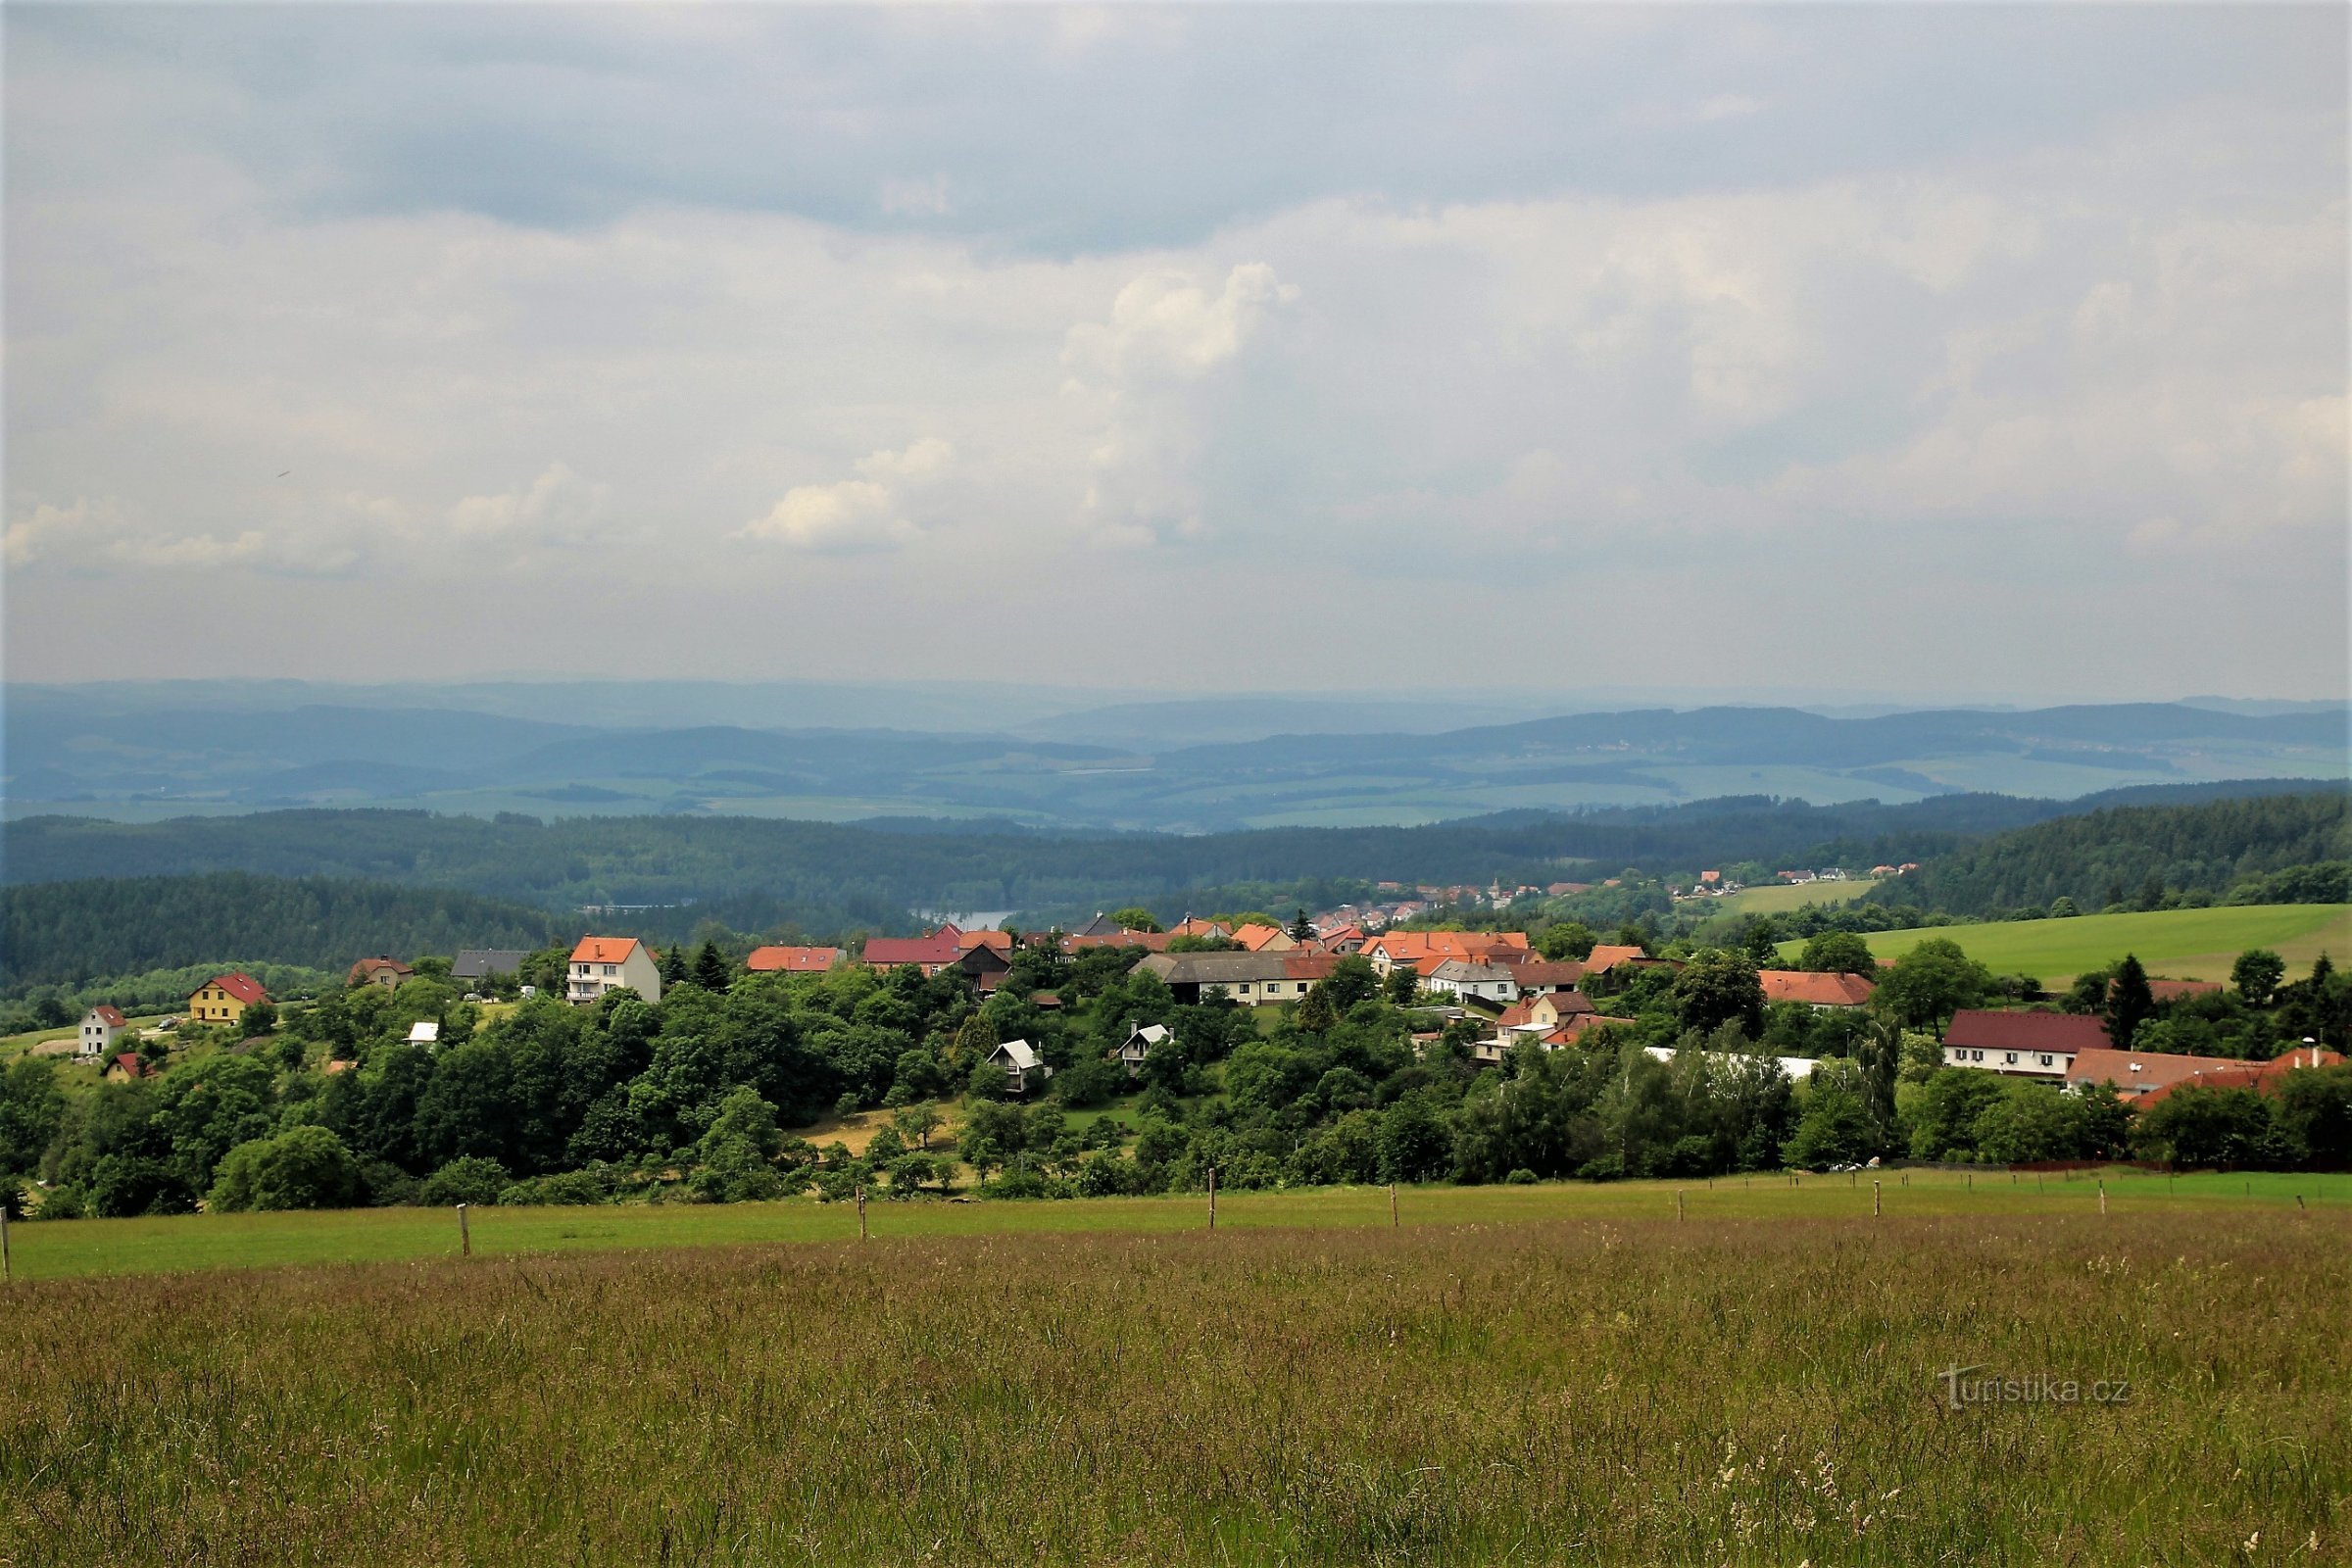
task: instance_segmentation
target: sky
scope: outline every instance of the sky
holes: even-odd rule
[[[2347,11],[2339,6],[1204,7],[11,6],[5,12],[5,653],[10,680],[296,675],[362,682],[509,675],[860,680],[1018,679],[1146,690],[1746,688],[2037,698],[2344,697],[2347,673]]]

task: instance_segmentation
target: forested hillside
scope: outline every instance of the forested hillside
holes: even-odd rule
[[[1241,889],[1313,904],[1378,879],[1484,884],[1492,878],[1544,880],[1572,867],[1660,872],[1745,860],[1803,865],[1930,859],[1978,837],[2078,810],[2067,803],[1966,794],[1890,807],[1869,802],[1829,808],[1753,797],[1569,815],[1520,813],[1412,828],[1279,829],[1208,835],[1053,835],[1008,828],[868,826],[713,816],[574,818],[551,823],[514,814],[491,818],[383,810],[296,810],[133,824],[59,815],[6,825],[6,876],[15,883],[245,870],[286,877],[332,876],[462,890],[563,911],[589,904],[695,905],[695,912],[748,931],[789,922],[812,931],[899,927],[910,908],[1013,909],[1036,921],[1078,916],[1129,903],[1184,907],[1248,906],[1255,898],[1223,899]],[[2278,788],[2273,780],[2233,786],[2249,794]]]
[[[460,947],[533,949],[577,935],[577,919],[562,920],[547,911],[462,892],[315,877],[296,879],[220,872],[193,876],[112,879],[0,888],[0,992],[36,984],[73,986],[90,979],[231,960],[265,960],[336,972],[366,955],[454,954]]]
[[[2215,802],[2191,806],[2113,808],[2054,820],[1992,837],[1926,862],[1919,871],[1867,896],[1877,902],[1909,904],[1956,914],[1985,916],[2067,898],[2084,912],[2165,892],[2227,897],[2241,884],[2255,883],[2284,868],[2352,859],[2352,810],[2340,791]],[[2289,897],[2305,878],[2262,883],[2262,897]]]

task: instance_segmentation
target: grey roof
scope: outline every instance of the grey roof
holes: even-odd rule
[[[514,974],[528,956],[526,952],[514,950],[462,950],[452,964],[452,979],[479,979],[491,973]]]
[[[1013,1066],[1025,1071],[1033,1069],[1039,1065],[1040,1058],[1031,1044],[1024,1039],[1001,1043],[991,1056],[992,1060],[1002,1055]]]
[[[1152,954],[1140,960],[1136,968],[1152,971],[1168,984],[1229,985],[1290,978],[1288,960],[1297,956],[1287,952],[1216,952],[1212,953]]]
[[[1468,983],[1516,982],[1515,972],[1504,965],[1459,959],[1448,959],[1439,965],[1432,973],[1431,979],[1443,979]]]
[[[1125,929],[1106,915],[1099,912],[1090,922],[1070,933],[1074,936],[1089,937],[1110,936],[1120,934]]]

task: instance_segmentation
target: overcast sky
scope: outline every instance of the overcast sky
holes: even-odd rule
[[[2342,696],[2347,662],[2346,10],[2342,6],[1506,9],[81,7],[6,8],[6,652],[11,679],[294,674],[373,680],[514,673],[865,679],[962,675],[1165,688],[1761,686],[1990,697]]]

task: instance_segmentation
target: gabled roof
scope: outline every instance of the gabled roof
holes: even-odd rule
[[[1367,944],[1367,951],[1385,953],[1393,962],[1417,962],[1423,956],[1482,958],[1506,950],[1527,950],[1529,941],[1523,932],[1444,931],[1387,932]]]
[[[1295,940],[1279,927],[1253,923],[1240,926],[1232,933],[1233,939],[1246,951],[1287,950],[1296,946]]]
[[[1003,953],[1009,953],[1014,945],[1013,935],[1010,931],[992,929],[957,932],[958,946],[966,950],[985,947]],[[954,928],[942,927],[943,932]]]
[[[233,972],[214,977],[197,990],[218,988],[236,1001],[250,1004],[266,1002],[268,998],[266,990],[251,977],[241,972]]]
[[[1138,961],[1137,968],[1153,972],[1170,985],[1227,986],[1275,980],[1318,981],[1328,976],[1341,956],[1293,950],[1288,952],[1156,953]]]
[[[1943,1038],[1947,1046],[1975,1049],[2072,1054],[2106,1048],[2111,1042],[2099,1019],[2088,1015],[1964,1009],[1956,1012]]]
[[[458,980],[478,979],[494,973],[511,975],[518,972],[528,954],[520,950],[462,950],[453,961],[451,977]]]
[[[1644,958],[1648,956],[1642,947],[1634,945],[1596,945],[1584,961],[1585,972],[1589,974],[1602,973],[1621,963]]]
[[[1605,1015],[1588,1011],[1579,1013],[1562,1020],[1558,1028],[1543,1039],[1547,1044],[1569,1043],[1595,1029],[1608,1026],[1631,1026],[1637,1023],[1635,1019]]]
[[[1502,964],[1446,957],[1431,973],[1431,978],[1458,983],[1514,983],[1516,978],[1514,970]]]
[[[348,974],[354,977],[371,977],[378,972],[389,971],[406,976],[415,972],[410,964],[386,956],[360,958],[352,964]]]
[[[113,1068],[122,1071],[130,1077],[135,1078],[147,1075],[148,1068],[136,1052],[118,1053],[111,1064]]]
[[[1585,966],[1575,961],[1531,959],[1510,965],[1513,975],[1523,990],[1566,990],[1576,987],[1584,976]]]
[[[97,1004],[89,1009],[89,1016],[94,1017],[101,1023],[114,1028],[125,1027],[128,1021],[122,1012],[111,1004]]]
[[[816,973],[828,970],[841,959],[844,951],[837,947],[769,945],[754,949],[745,962],[750,972]]]
[[[406,1040],[410,1044],[430,1045],[439,1042],[440,1024],[436,1021],[419,1021],[412,1024]]]
[[[636,938],[584,936],[575,947],[568,961],[616,964],[626,961],[632,953],[640,950],[642,945]]]
[[[1099,912],[1092,920],[1068,933],[1074,937],[1098,937],[1118,935],[1124,929],[1106,915]]]
[[[1003,1057],[1012,1065],[1024,1071],[1035,1068],[1040,1059],[1032,1044],[1024,1039],[1001,1043],[991,1054],[991,1060]]]
[[[1170,936],[1191,936],[1206,938],[1226,939],[1233,937],[1235,933],[1221,922],[1200,917],[1188,916],[1168,931]]]
[[[1818,1006],[1859,1006],[1869,1002],[1876,989],[1874,981],[1853,974],[1767,969],[1758,972],[1766,1003],[1798,1003]]]
[[[2095,1048],[2079,1052],[2066,1071],[2069,1086],[2112,1084],[2127,1094],[2154,1089],[2178,1087],[2215,1073],[2233,1073],[2243,1069],[2246,1063],[2233,1059]]]
[[[2266,1095],[2278,1093],[2288,1073],[2326,1066],[2341,1065],[2346,1059],[2338,1053],[2322,1049],[2299,1048],[2281,1056],[2265,1062],[2241,1062],[2229,1067],[2211,1069],[2195,1076],[2160,1085],[2141,1101],[2143,1106],[2159,1102],[2176,1090],[2192,1085],[2217,1089],[2247,1088]]]
[[[956,963],[964,951],[954,937],[936,933],[920,938],[868,938],[862,953],[862,961],[869,965],[886,967],[904,964],[942,965]]]

